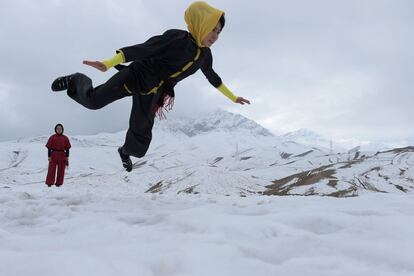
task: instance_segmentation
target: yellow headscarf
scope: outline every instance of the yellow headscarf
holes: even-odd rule
[[[193,3],[189,6],[185,12],[185,22],[186,20],[188,30],[195,39],[199,47],[206,47],[202,43],[202,41],[215,27],[219,21],[221,16],[224,15],[224,12],[213,7],[202,1],[198,1]]]

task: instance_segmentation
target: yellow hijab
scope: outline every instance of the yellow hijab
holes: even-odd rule
[[[191,4],[187,9],[184,17],[187,24],[187,27],[192,36],[195,38],[196,42],[199,47],[206,47],[202,43],[202,41],[215,27],[219,21],[221,16],[224,15],[224,12],[213,7],[202,1],[198,1]]]

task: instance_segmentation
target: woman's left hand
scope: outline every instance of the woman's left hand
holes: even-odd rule
[[[242,97],[238,97],[235,102],[243,105],[247,103],[248,104],[250,104],[250,101]]]

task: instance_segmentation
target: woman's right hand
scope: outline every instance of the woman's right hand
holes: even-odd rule
[[[96,68],[95,69],[101,70],[99,71],[105,72],[107,71],[107,67],[106,66],[103,62],[97,61],[91,61],[85,60],[84,59],[83,64]]]
[[[48,157],[48,161],[51,162],[51,157]]]

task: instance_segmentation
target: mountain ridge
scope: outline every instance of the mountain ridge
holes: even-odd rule
[[[374,152],[365,152],[356,147],[351,151],[333,153],[326,149],[285,140],[262,131],[263,127],[241,116],[224,113],[216,113],[209,117],[195,119],[192,125],[185,120],[174,120],[158,122],[154,130],[153,141],[146,156],[140,159],[133,158],[135,168],[130,174],[123,171],[116,148],[124,142],[125,131],[111,134],[101,134],[89,136],[72,136],[71,165],[66,177],[69,182],[78,181],[95,186],[100,182],[128,182],[138,191],[145,193],[202,194],[242,195],[314,195],[344,197],[355,196],[369,192],[392,193],[410,193],[414,191],[414,170],[410,164],[414,164],[414,148],[410,147]],[[0,143],[0,181],[4,186],[43,183],[47,166],[45,136]],[[187,124],[189,128],[195,126],[189,135],[174,126]],[[197,127],[199,122],[203,125],[212,127]],[[254,131],[250,131],[249,126],[254,126]]]

